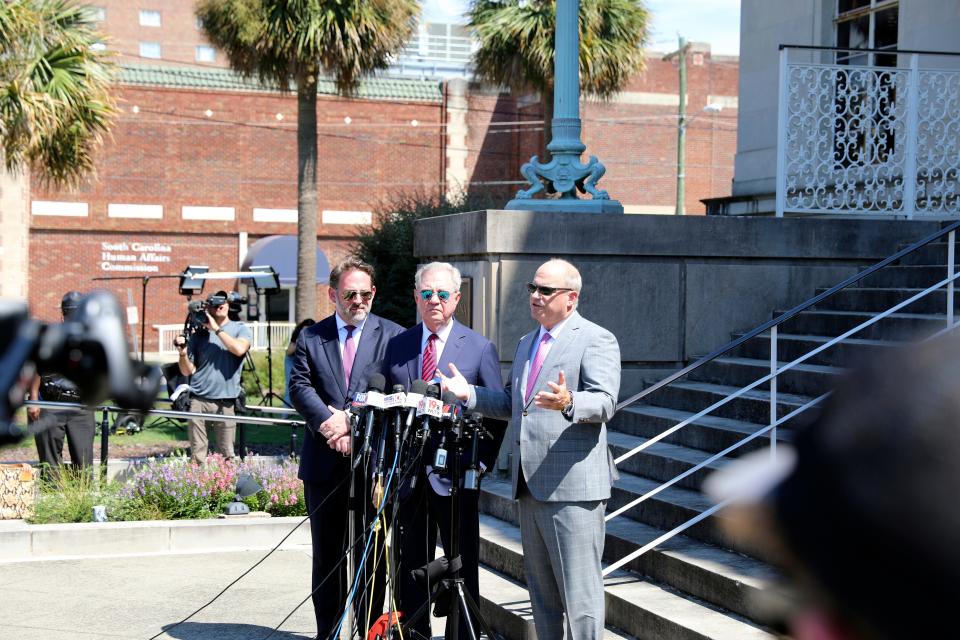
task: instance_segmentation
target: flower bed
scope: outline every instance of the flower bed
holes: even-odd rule
[[[268,512],[271,516],[301,516],[306,514],[302,482],[296,477],[298,465],[288,460],[280,464],[273,462],[228,460],[215,453],[201,466],[183,456],[149,459],[133,468],[124,482],[112,482],[101,488],[87,476],[77,477],[65,472],[60,480],[42,491],[32,522],[72,522],[89,521],[93,504],[105,504],[109,520],[172,519],[209,518],[219,516],[233,499],[237,479],[244,474],[250,474],[263,490],[243,500],[252,510]]]

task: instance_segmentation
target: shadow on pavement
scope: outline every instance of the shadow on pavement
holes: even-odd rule
[[[312,633],[296,633],[284,631],[275,631],[271,628],[259,625],[188,621],[179,625],[164,625],[165,635],[161,637],[175,638],[179,640],[264,640],[269,636],[270,640],[302,640],[314,637]]]

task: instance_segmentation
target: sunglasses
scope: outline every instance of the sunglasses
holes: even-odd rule
[[[422,301],[430,301],[435,294],[441,302],[448,302],[453,294],[449,291],[441,290],[436,291],[428,289],[425,289],[418,292]]]
[[[351,290],[347,290],[342,293],[341,296],[344,301],[352,301],[354,297],[359,295],[363,302],[367,302],[371,300],[373,296],[373,292],[368,290],[363,291]]]
[[[531,282],[526,285],[528,292],[532,295],[538,292],[544,297],[548,297],[551,296],[557,292],[564,291],[574,291],[569,288],[552,287],[540,285]]]

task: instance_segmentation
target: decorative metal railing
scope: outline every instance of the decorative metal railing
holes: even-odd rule
[[[960,54],[901,50],[863,50],[805,46],[781,46],[780,51],[778,120],[776,213],[830,213],[917,216],[955,216],[960,214]],[[851,64],[862,59],[873,64]]]
[[[275,352],[280,353],[286,348],[295,325],[291,322],[270,322],[269,327],[267,322],[249,322],[245,325],[251,330],[252,335],[251,350],[258,351],[266,350],[268,345],[268,327],[269,329],[269,344]],[[158,334],[159,353],[164,356],[177,353],[173,347],[173,341],[176,335],[183,331],[183,324],[152,325]]]
[[[955,282],[960,275],[956,268],[956,232],[960,227],[958,220],[950,224],[888,257],[750,331],[618,404],[617,411],[649,398],[655,393],[676,383],[695,371],[757,337],[770,337],[769,372],[709,406],[672,426],[615,459],[618,465],[758,387],[766,385],[769,391],[769,422],[732,445],[692,466],[678,475],[606,514],[607,521],[620,516],[688,477],[714,464],[749,443],[761,437],[768,437],[771,455],[775,457],[778,427],[821,403],[830,393],[824,393],[779,416],[778,377],[796,368],[822,352],[848,340],[872,326],[909,307],[935,291],[945,290],[943,328],[934,335],[955,329],[959,325],[955,318]],[[943,237],[947,239],[947,264],[943,271],[945,277],[787,363],[778,360],[778,336],[781,325],[906,256]],[[692,518],[605,567],[604,576],[609,574],[673,537],[711,516],[726,505],[721,503],[699,513]]]

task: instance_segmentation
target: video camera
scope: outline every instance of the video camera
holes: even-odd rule
[[[197,331],[207,331],[206,326],[208,321],[207,314],[207,309],[218,307],[228,301],[228,296],[212,294],[205,300],[192,300],[188,302],[188,311],[185,323],[185,333],[193,333]]]
[[[30,318],[25,303],[0,300],[0,444],[18,441],[24,434],[12,422],[13,415],[21,405],[35,374],[59,373],[73,383],[82,402],[93,405],[111,396],[122,408],[146,411],[151,408],[160,384],[160,370],[131,359],[124,335],[125,318],[116,299],[107,292],[97,291],[84,297],[68,320],[60,324],[46,324]]]

